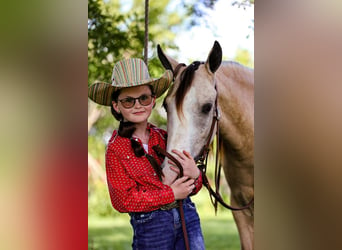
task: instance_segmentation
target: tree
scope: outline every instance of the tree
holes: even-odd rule
[[[109,82],[111,76],[111,72],[114,62],[125,57],[136,57],[143,58],[144,38],[144,0],[134,0],[130,9],[126,11],[123,10],[123,1],[114,0],[106,2],[99,0],[88,0],[88,85],[97,80]],[[173,42],[176,34],[172,32],[172,28],[182,23],[182,17],[176,12],[171,13],[167,12],[167,6],[170,0],[160,0],[150,6],[149,21],[149,46],[152,52],[158,43],[165,47],[174,47]],[[148,64],[152,76],[160,74],[163,68],[155,56]],[[152,58],[153,54],[148,56]]]
[[[218,0],[181,0],[181,4],[184,9],[186,10],[187,16],[190,16],[188,26],[189,28],[195,25],[199,25],[199,19],[207,15],[206,11],[209,9],[213,9]],[[233,7],[235,5],[239,7],[243,7],[244,8],[248,6],[254,5],[254,0],[239,0],[232,2]]]

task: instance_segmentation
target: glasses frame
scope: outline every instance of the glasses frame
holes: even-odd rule
[[[122,106],[126,109],[130,109],[134,107],[136,103],[136,100],[138,100],[140,104],[140,105],[145,106],[147,106],[151,104],[153,99],[156,96],[152,94],[142,94],[142,95],[136,98],[132,97],[127,97],[117,101],[121,102]],[[151,97],[151,102],[147,104],[146,105],[142,103],[141,98],[143,97],[146,96]],[[123,103],[128,100],[127,99],[133,100],[133,104],[132,105],[128,107],[123,104]]]

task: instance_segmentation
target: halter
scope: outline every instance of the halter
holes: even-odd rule
[[[202,173],[203,183],[208,190],[210,195],[211,201],[217,212],[217,201],[223,206],[228,209],[235,211],[243,210],[249,208],[254,202],[254,196],[245,206],[239,207],[233,207],[225,202],[224,201],[219,192],[221,171],[223,165],[218,164],[219,160],[219,147],[220,143],[219,138],[219,128],[218,123],[220,119],[220,112],[217,105],[217,97],[216,95],[215,104],[215,114],[214,114],[211,126],[207,140],[207,142],[202,149],[200,154],[195,159],[198,166]],[[210,150],[209,148],[214,131],[216,125],[216,144],[215,167],[215,188],[216,186],[215,192],[212,188],[206,175],[208,155]],[[216,86],[215,82],[215,88],[217,92]]]
[[[203,147],[200,154],[196,157],[195,156],[195,161],[202,173],[203,183],[208,190],[210,195],[211,201],[215,208],[215,211],[217,211],[217,201],[223,206],[228,209],[235,211],[243,210],[249,208],[254,201],[254,196],[252,199],[247,205],[240,207],[233,207],[225,203],[219,192],[221,171],[223,165],[218,164],[219,160],[219,147],[220,143],[219,138],[219,128],[218,123],[220,119],[221,115],[217,103],[218,95],[217,93],[215,100],[215,111],[213,117],[212,122],[207,139],[207,143]],[[216,128],[216,144],[215,167],[215,184],[216,190],[214,191],[210,184],[208,179],[206,175],[207,166],[207,162],[210,149],[211,139],[213,137],[215,126]],[[216,86],[216,80],[215,82],[215,89],[218,94]]]

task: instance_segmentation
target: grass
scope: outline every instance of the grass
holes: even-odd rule
[[[123,214],[114,218],[102,217],[89,217],[88,222],[88,249],[91,250],[95,249],[100,250],[127,250],[131,249],[132,231],[129,221],[129,217],[127,214]]]
[[[207,190],[204,187],[197,195],[192,197],[193,202],[196,204],[199,215],[201,219],[201,225],[207,250],[239,250],[240,246],[238,234],[236,226],[230,211],[220,207],[216,215],[213,207],[211,204]],[[132,230],[129,221],[129,216],[126,214],[121,214],[117,213],[114,217],[108,217],[88,216],[88,250],[127,250],[131,249],[132,235]]]

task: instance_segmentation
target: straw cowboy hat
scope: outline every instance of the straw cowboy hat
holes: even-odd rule
[[[112,104],[111,96],[113,92],[122,88],[132,87],[147,84],[151,85],[154,93],[157,98],[163,94],[169,87],[173,80],[173,75],[170,70],[166,70],[164,74],[158,79],[151,78],[149,74],[148,69],[143,60],[136,58],[131,58],[122,60],[116,63],[113,69],[112,78],[112,85],[104,82],[97,82],[91,85],[88,89],[88,97],[95,102],[101,105],[111,106]]]

